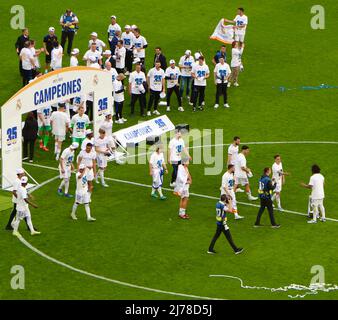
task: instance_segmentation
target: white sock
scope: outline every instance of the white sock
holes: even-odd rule
[[[324,220],[326,218],[325,211],[325,209],[323,205],[320,205],[319,207],[321,214],[321,216]]]
[[[99,170],[99,174],[101,179],[101,183],[104,184],[105,184],[104,174],[104,170]]]
[[[180,208],[179,211],[179,215],[181,216],[185,215],[186,209],[182,208]]]
[[[62,180],[59,186],[59,189],[62,189],[64,187],[65,183],[65,182],[66,181]]]
[[[273,202],[276,198],[276,193],[274,193],[271,198],[271,199]]]
[[[156,191],[156,189],[152,188],[152,193],[153,195]]]
[[[78,204],[75,202],[72,209],[72,215],[76,215],[75,214],[77,210]]]
[[[65,188],[65,194],[68,194],[69,188],[69,181],[67,178],[64,182]]]
[[[248,197],[251,196],[251,191],[245,193],[248,195]]]
[[[276,200],[278,208],[281,208],[281,200],[279,195],[277,196],[276,194]]]
[[[54,153],[57,154],[58,150],[58,145],[59,144],[55,143],[54,148]]]
[[[87,219],[90,219],[91,217],[89,204],[85,204],[85,209],[87,217]]]
[[[14,231],[17,232],[19,227],[20,221],[20,219],[17,219],[16,216],[11,224],[11,227],[12,225]]]
[[[161,187],[158,188],[158,192],[161,198],[162,196],[163,198],[163,195]]]
[[[31,218],[29,215],[26,219],[28,227],[29,227],[30,231],[30,232],[34,232],[34,229]]]

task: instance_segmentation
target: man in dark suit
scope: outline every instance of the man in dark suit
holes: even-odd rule
[[[155,50],[154,61],[153,66],[155,66],[156,61],[160,61],[161,65],[161,68],[166,71],[167,67],[166,57],[163,55],[160,47],[156,47]]]
[[[29,41],[29,32],[28,28],[26,28],[22,30],[22,34],[18,37],[16,42],[15,45],[16,51],[18,55],[19,56],[22,49],[23,48],[26,41]],[[21,75],[23,74],[22,69],[22,63],[20,58],[19,61],[19,70]]]

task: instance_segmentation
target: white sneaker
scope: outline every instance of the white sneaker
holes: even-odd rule
[[[229,81],[227,87],[230,88],[231,87],[231,83]]]
[[[230,106],[227,102],[226,104],[224,104],[225,109],[226,108],[230,108]]]
[[[237,82],[235,83],[234,84],[235,87],[239,87],[239,85]]]
[[[124,124],[123,120],[121,119],[117,120],[116,119],[115,123],[120,124]]]
[[[96,221],[96,219],[92,217],[91,217],[87,219],[88,222],[92,222]]]
[[[129,74],[129,71],[126,71],[125,74],[125,76],[129,76],[130,72]]]
[[[324,218],[320,218],[321,223],[322,222],[326,222],[326,219]]]
[[[149,110],[147,113],[147,116],[151,116],[151,112]]]
[[[239,188],[237,188],[236,193],[238,192],[239,193],[244,193],[245,191],[243,189]]]
[[[32,236],[41,234],[41,232],[36,231],[32,231],[31,234]]]
[[[189,105],[192,106],[193,106],[193,103],[189,101]]]
[[[170,106],[167,106],[166,111],[169,112],[170,112]]]
[[[255,197],[251,195],[248,195],[248,200],[253,201],[257,200],[258,198],[259,197]]]
[[[190,100],[190,98],[187,94],[186,99],[189,100]]]
[[[184,108],[183,107],[179,107],[178,110],[178,111],[183,112],[184,112]]]
[[[122,119],[123,122],[127,122],[127,119],[123,118]]]
[[[102,183],[102,186],[105,187],[109,187],[109,185],[105,183]]]
[[[78,219],[75,214],[71,214],[71,218],[74,220],[78,220]]]
[[[175,187],[176,185],[176,183],[174,182],[172,183],[170,183],[170,187]]]
[[[283,212],[285,210],[281,207],[276,208],[278,209],[278,210]]]
[[[204,106],[205,106],[205,101],[203,101],[201,105]]]
[[[160,115],[160,112],[158,110],[154,110],[153,113],[153,114],[158,115]]]
[[[99,184],[99,181],[97,177],[95,180],[96,184]]]
[[[12,234],[14,236],[19,237],[22,235],[17,231],[13,231]]]
[[[307,223],[312,224],[318,223],[317,222],[317,221],[312,219],[312,220],[307,221]]]
[[[219,106],[219,104],[215,104],[214,107],[216,110]]]
[[[244,217],[239,215],[235,215],[235,220],[245,219],[244,218]]]

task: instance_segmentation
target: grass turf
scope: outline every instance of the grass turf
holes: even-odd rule
[[[189,208],[192,221],[180,221],[177,217],[178,200],[167,192],[169,199],[165,202],[153,201],[149,196],[150,189],[109,181],[110,189],[96,187],[91,210],[98,221],[92,225],[85,222],[83,207],[78,210],[79,221],[75,223],[68,218],[73,202],[56,196],[57,180],[38,190],[35,194],[40,209],[32,210],[34,224],[44,233],[40,237],[30,238],[21,224],[22,233],[31,244],[48,255],[80,269],[110,278],[158,289],[202,296],[235,299],[286,299],[288,294],[241,289],[235,280],[209,278],[209,274],[226,274],[241,277],[245,284],[275,288],[293,283],[308,285],[312,276],[310,270],[313,265],[322,265],[325,269],[326,283],[336,283],[335,234],[338,227],[337,222],[308,226],[304,217],[285,213],[275,213],[282,226],[281,230],[257,229],[251,228],[258,208],[240,205],[240,212],[246,219],[235,223],[231,217],[229,223],[235,242],[246,249],[241,256],[234,256],[223,238],[216,244],[217,256],[208,256],[205,252],[215,229],[214,212],[215,200],[192,196]],[[249,17],[249,23],[244,58],[245,72],[240,75],[240,87],[229,89],[230,110],[213,110],[214,88],[211,80],[207,85],[206,110],[202,113],[191,114],[185,102],[187,111],[183,114],[173,111],[169,116],[174,123],[188,122],[191,128],[206,129],[224,128],[223,142],[228,143],[234,135],[240,135],[243,141],[337,141],[336,120],[338,113],[333,103],[336,93],[334,89],[310,91],[299,90],[280,92],[278,86],[299,87],[304,85],[337,84],[337,74],[332,66],[337,58],[337,50],[327,50],[323,59],[323,46],[334,43],[338,26],[331,15],[326,16],[326,30],[315,31],[310,28],[310,2],[242,1]],[[90,32],[96,30],[104,41],[110,14],[117,14],[120,25],[136,23],[151,45],[147,50],[148,66],[152,60],[154,46],[161,45],[167,58],[179,58],[187,48],[204,51],[208,64],[219,44],[207,39],[221,16],[231,17],[239,4],[235,1],[214,1],[212,5],[202,1],[191,1],[191,10],[180,14],[162,4],[149,1],[134,1],[127,12],[123,3],[115,4],[111,12],[107,12],[105,5],[94,7],[87,1],[73,1],[72,8],[80,19],[81,27],[74,43],[84,53]],[[76,273],[48,261],[29,250],[7,232],[0,239],[0,252],[6,252],[1,264],[0,299],[29,299],[130,299],[181,298],[121,286]],[[285,169],[292,173],[283,191],[282,203],[285,209],[306,212],[308,191],[299,188],[299,182],[308,180],[311,164],[317,161],[326,176],[326,207],[328,217],[337,218],[335,196],[338,181],[336,166],[337,144],[275,144],[271,145],[252,145],[248,163],[255,175],[251,180],[252,188],[256,192],[259,174],[263,167],[272,164],[273,154],[282,154]],[[36,4],[32,1],[22,1],[26,11],[26,24],[30,29],[31,37],[38,40],[38,47],[49,25],[55,25],[64,9],[62,3],[53,0],[38,3],[44,17],[36,14]],[[6,101],[20,86],[15,52],[0,50],[5,77],[0,78],[1,91],[0,102]],[[193,180],[191,192],[218,197],[221,176],[206,176],[203,171],[208,165],[191,164]],[[110,165],[106,176],[118,179],[150,184],[147,167],[143,164],[121,166]],[[1,3],[0,20],[8,22],[3,29],[3,47],[11,48],[19,32],[9,29],[9,11],[14,2]],[[11,290],[10,285],[10,268],[16,264],[24,265],[26,272],[26,290]],[[25,166],[39,182],[57,176],[57,171]],[[53,167],[58,166],[51,156],[37,151],[36,163]],[[330,292],[307,297],[322,299],[337,299],[337,292]],[[326,12],[334,12],[338,5],[333,1],[326,1]],[[9,209],[0,218],[0,227],[5,227]],[[181,2],[176,0],[170,2],[170,8],[181,8]],[[245,196],[239,195],[239,200],[246,202]],[[138,121],[129,119],[128,126]],[[211,134],[211,145],[215,140],[215,135]],[[165,185],[170,182],[165,176]],[[265,214],[263,222],[268,223]]]

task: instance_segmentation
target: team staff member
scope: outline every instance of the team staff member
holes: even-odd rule
[[[43,42],[43,46],[45,53],[45,63],[46,63],[45,68],[45,72],[46,74],[49,70],[50,65],[51,61],[51,53],[54,47],[54,43],[57,41],[57,37],[55,34],[55,29],[54,27],[50,27],[48,30],[48,34],[44,37]]]
[[[148,86],[150,89],[150,96],[148,105],[147,116],[151,116],[151,108],[154,103],[154,109],[153,114],[157,115],[161,115],[160,114],[158,110],[158,103],[160,99],[160,95],[161,93],[165,93],[165,73],[163,69],[161,67],[161,62],[157,61],[154,68],[150,69],[147,75],[147,82]]]
[[[29,162],[31,163],[33,162],[34,154],[35,141],[36,141],[38,133],[38,123],[35,117],[33,112],[29,112],[25,121],[25,122],[24,126],[22,130],[23,142],[23,156],[24,158],[28,158],[28,145],[29,147]]]
[[[26,41],[29,41],[29,32],[28,28],[26,28],[22,30],[22,32],[21,36],[18,37],[16,42],[15,45],[16,51],[18,56],[20,56],[20,53],[21,51],[24,47]],[[19,63],[19,70],[22,77],[23,75],[22,66],[22,62],[20,58]]]
[[[204,62],[205,60],[203,56],[198,57],[198,63],[195,64],[192,69],[191,73],[193,80],[194,78],[193,105],[193,111],[196,111],[197,100],[199,103],[199,110],[204,110],[202,103],[203,103],[205,96],[205,89],[207,84],[206,79],[208,79],[210,75],[210,72],[208,67]]]
[[[220,62],[219,59],[222,58],[223,58],[225,62],[226,60],[226,46],[224,45],[222,45],[219,51],[217,51],[212,61],[213,64],[215,65],[219,63]]]
[[[156,47],[155,49],[154,62],[153,66],[155,66],[156,62],[159,61],[160,61],[162,69],[165,70],[167,69],[167,62],[166,58],[163,54],[160,47]]]
[[[271,168],[267,167],[264,170],[263,174],[259,181],[259,189],[260,207],[256,220],[254,227],[258,227],[262,226],[260,222],[261,217],[266,207],[268,209],[270,220],[273,229],[274,228],[278,228],[281,226],[280,225],[276,223],[274,216],[272,199],[271,198],[273,190],[276,188],[276,184],[275,179],[271,180],[270,176],[271,174]]]
[[[223,96],[224,100],[224,107],[228,108],[230,107],[228,103],[227,102],[227,95],[228,81],[230,77],[231,73],[231,71],[230,67],[225,61],[223,57],[219,57],[219,63],[216,64],[214,71],[214,75],[216,87],[216,99],[214,108],[217,109],[219,106],[219,100],[220,96]]]
[[[76,15],[69,9],[67,9],[65,13],[61,16],[60,21],[60,25],[62,26],[62,30],[61,43],[62,48],[65,48],[66,41],[68,40],[67,54],[70,55],[71,53],[73,41],[75,33],[78,28],[79,21]]]
[[[179,82],[181,74],[180,70],[175,64],[175,60],[171,59],[173,60],[170,60],[170,67],[167,68],[165,72],[165,76],[167,85],[167,111],[170,111],[170,99],[173,92],[175,92],[177,98],[178,104],[178,111],[179,111],[183,112],[184,110],[182,106],[182,101],[179,88]]]
[[[209,246],[207,253],[211,254],[215,254],[216,252],[214,249],[215,243],[223,232],[225,236],[230,245],[236,254],[239,254],[243,252],[243,248],[238,248],[233,241],[229,228],[227,225],[227,221],[226,212],[232,213],[232,206],[230,197],[228,197],[224,194],[223,194],[220,199],[221,200],[217,202],[216,207],[216,223],[217,225],[216,232]]]

